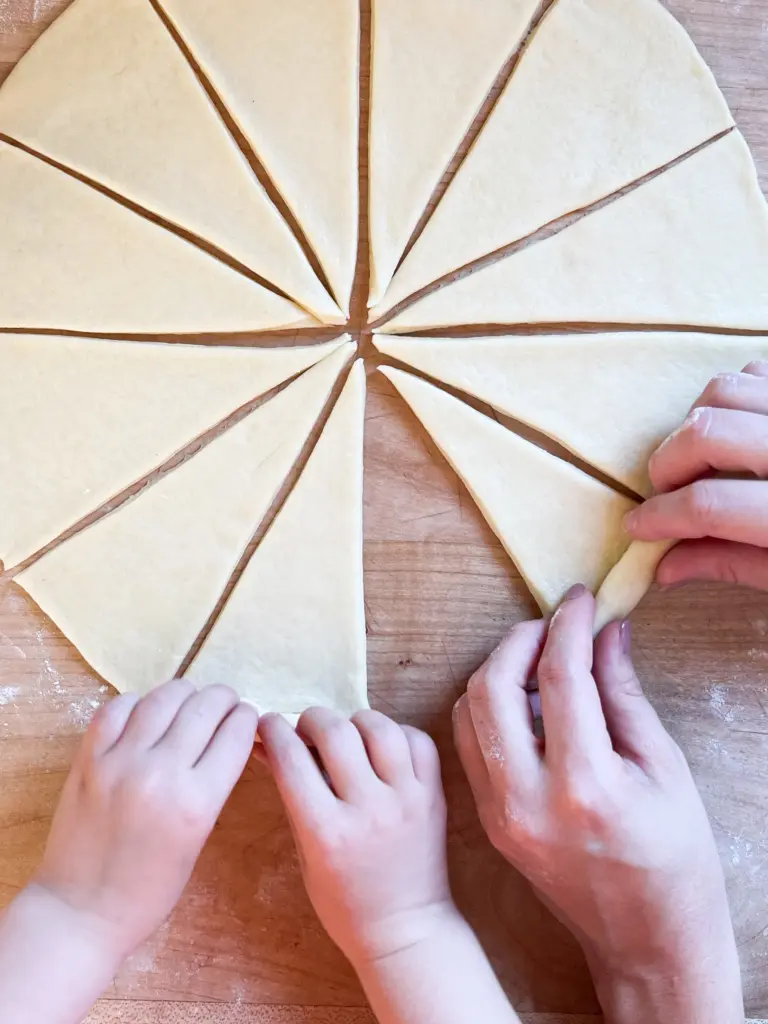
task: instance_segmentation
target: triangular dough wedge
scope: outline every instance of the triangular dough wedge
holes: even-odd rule
[[[740,133],[733,133],[552,237],[532,245],[433,293],[405,310],[382,329],[388,334],[447,325],[552,323],[665,324],[768,330],[768,212],[748,147]]]
[[[378,304],[391,280],[399,260],[433,192],[481,106],[505,60],[515,51],[538,5],[536,0],[387,0],[373,0],[372,86],[370,144],[370,188],[371,306]]]
[[[554,609],[572,584],[583,583],[595,592],[627,548],[630,541],[622,526],[623,516],[636,505],[570,464],[555,457],[527,441],[462,402],[421,379],[385,366],[381,371],[392,381],[465,485],[527,583],[543,612]]]
[[[738,372],[751,360],[768,358],[768,338],[707,334],[629,332],[612,334],[456,339],[427,339],[378,336],[375,340],[379,350],[435,378],[479,398],[500,411],[542,431],[586,461],[643,496],[651,493],[647,461],[663,439],[679,426],[710,379],[720,372]]]
[[[398,273],[376,315],[452,271],[525,236],[553,220],[594,203],[673,160],[734,124],[718,85],[685,31],[657,0],[558,0],[540,24],[494,111],[420,239]]]
[[[323,268],[338,303],[347,315],[355,270],[357,247],[358,171],[359,42],[360,29],[358,0],[335,0],[324,3],[313,0],[228,0],[224,3],[207,0],[161,0],[164,9],[266,169],[304,231]]]
[[[174,471],[105,518],[58,547],[16,579],[105,679],[122,691],[145,692],[175,675],[211,614],[239,560],[297,458],[353,347],[340,349]]]
[[[293,297],[321,319],[339,323],[341,314],[316,277],[294,237],[257,180],[193,72],[148,0],[76,0],[39,39],[0,90],[0,131],[95,180],[149,210],[214,244]]]
[[[302,475],[251,560],[187,674],[199,686],[224,680],[261,709],[296,716],[311,705],[325,705],[349,714],[366,706],[366,636],[363,585],[362,538],[363,431],[365,404],[365,373],[362,361],[358,361]]]
[[[256,349],[126,342],[28,335],[0,335],[0,489],[0,557],[8,568],[26,559],[95,509],[149,473],[243,405],[319,361],[342,344],[341,340],[313,347]]]
[[[65,173],[0,140],[0,327],[65,330],[93,333],[192,333],[250,331],[311,326],[317,321],[293,303],[256,284],[208,254]]]

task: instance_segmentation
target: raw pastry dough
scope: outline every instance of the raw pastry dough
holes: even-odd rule
[[[426,285],[488,253],[528,235],[545,224],[599,200],[674,159],[734,124],[713,76],[684,30],[657,0],[557,0],[536,31],[498,104],[419,241],[401,268],[381,305],[374,311],[377,316]],[[457,34],[457,45],[464,46],[464,34]]]
[[[3,496],[0,502],[0,556],[8,568],[28,557],[82,518],[150,472],[238,408],[310,366],[339,347],[341,340],[313,347],[256,349],[125,342],[26,335],[0,335],[0,476]]]
[[[383,328],[387,334],[446,325],[552,323],[668,324],[768,330],[768,208],[759,186],[752,157],[741,134],[734,132],[607,206],[554,235],[446,287],[412,305]]]
[[[655,448],[680,425],[709,380],[720,372],[738,372],[752,359],[768,359],[768,338],[705,334],[627,332],[614,334],[456,339],[429,339],[376,336],[378,350],[492,405],[496,409],[542,431],[580,457],[643,496],[651,495],[647,464]]]
[[[622,558],[610,572],[597,594],[595,620],[595,636],[610,622],[626,619],[641,601],[653,583],[658,565],[666,553],[675,545],[676,541],[636,542],[632,543]]]
[[[148,0],[75,0],[18,64],[0,92],[0,130],[214,244],[293,297],[324,321],[341,322],[341,313],[317,279],[297,242],[262,188],[176,44]]]
[[[571,585],[580,581],[595,592],[627,548],[629,539],[623,528],[623,518],[636,504],[569,464],[553,456],[432,385],[399,370],[383,367],[382,372],[393,382],[464,483],[526,581],[543,612],[554,609]]]
[[[297,458],[345,362],[352,356],[352,344],[343,347],[182,465],[116,511],[52,551],[16,579],[78,648],[87,661],[107,680],[122,691],[145,692],[174,676],[205,624],[253,534]]]
[[[310,326],[317,322],[293,303],[256,284],[203,251],[39,159],[0,141],[0,222],[0,327],[69,330],[92,333],[193,333],[247,331]]]
[[[226,0],[162,0],[162,6],[239,126],[302,227],[323,268],[340,307],[347,316],[357,253],[358,189],[359,19],[358,0]]]
[[[366,706],[366,637],[363,583],[362,541],[363,428],[365,405],[365,371],[361,360],[356,365],[300,479],[254,555],[187,675],[198,686],[225,680],[261,709],[297,715],[311,705],[327,705],[348,714]]]
[[[481,106],[505,60],[515,51],[538,5],[536,0],[405,0],[373,0],[372,84],[370,144],[370,188],[371,306],[378,304],[391,280],[397,264],[433,192]]]

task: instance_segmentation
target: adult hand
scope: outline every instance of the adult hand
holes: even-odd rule
[[[768,372],[768,361],[749,364],[742,373],[717,376],[708,386],[681,428],[662,444],[650,461],[650,475],[657,495],[629,515],[626,527],[634,539],[647,541],[673,539],[682,541],[662,560],[656,576],[660,585],[671,586],[695,580],[720,580],[768,590]],[[714,473],[745,477],[741,479],[714,477]]]
[[[529,879],[542,898],[572,930],[585,950],[607,1019],[613,1022],[732,1024],[743,1019],[738,961],[719,859],[706,814],[684,758],[643,694],[630,658],[628,624],[611,624],[593,644],[594,599],[582,587],[574,589],[549,624],[537,621],[517,626],[489,661],[474,675],[455,712],[456,742],[486,830],[494,846]],[[527,686],[537,677],[546,739],[537,739]]]

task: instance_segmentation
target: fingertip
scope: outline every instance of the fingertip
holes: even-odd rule
[[[94,756],[101,756],[116,745],[120,740],[135,708],[141,700],[140,694],[128,693],[118,695],[97,710],[88,728],[81,749],[90,751]]]
[[[403,725],[401,728],[411,750],[411,759],[417,779],[426,784],[431,785],[441,781],[442,770],[440,763],[440,757],[437,745],[429,734],[411,725]]]
[[[269,712],[260,716],[258,724],[257,734],[264,746],[267,750],[274,745],[284,740],[287,733],[295,735],[295,731],[285,720],[281,715],[273,712]]]

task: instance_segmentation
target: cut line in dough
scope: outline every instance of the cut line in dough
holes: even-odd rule
[[[371,287],[368,306],[380,303],[409,240],[438,183],[480,109],[505,61],[514,53],[537,8],[537,0],[405,0],[374,0],[372,7],[372,70],[370,136],[370,221]]]
[[[366,638],[362,559],[363,437],[365,407],[365,369],[358,360],[298,482],[254,554],[186,675],[198,686],[226,680],[241,696],[261,709],[296,716],[312,705],[325,705],[347,714],[367,706],[366,681]]]
[[[75,0],[24,56],[0,90],[0,131],[220,248],[284,292],[325,322],[343,323],[342,314],[318,280],[296,240],[263,189],[177,45],[148,0]]]
[[[358,0],[227,0],[226,4],[203,0],[162,0],[162,7],[248,141],[303,230],[324,271],[340,309],[347,316],[356,266],[358,221],[359,70],[360,18]]]
[[[574,211],[583,209],[667,164],[733,125],[733,119],[713,76],[684,29],[657,0],[558,0],[548,11],[527,46],[507,86],[441,202],[374,313],[377,318],[414,293],[455,270],[505,246]]]
[[[768,359],[768,338],[701,333],[623,332],[606,334],[538,335],[455,339],[373,336],[378,350],[491,405],[495,409],[545,433],[579,457],[638,494],[649,497],[652,490],[647,467],[653,451],[674,430],[678,428],[711,378],[722,372],[737,372],[754,359]]]
[[[623,518],[636,504],[566,462],[555,457],[434,386],[402,371],[383,366],[380,371],[393,383],[470,492],[478,507],[518,568],[544,614],[554,610],[572,584],[582,583],[595,592],[627,549],[630,540],[623,528]]]
[[[624,324],[702,326],[740,330],[768,330],[768,207],[761,192],[752,156],[742,136],[734,131],[672,168],[559,232],[443,288],[413,304],[380,329],[385,333],[399,333],[440,327],[476,324]]]
[[[347,338],[315,346],[260,349],[156,343],[139,343],[66,337],[0,334],[0,475],[4,499],[0,503],[0,556],[7,569],[25,560],[83,518],[144,477],[238,409],[334,352]]]
[[[293,303],[267,290],[193,245],[38,158],[0,140],[0,283],[0,328],[69,331],[98,334],[190,334],[273,330],[318,325],[316,320]]]
[[[342,369],[354,352],[353,344],[343,346],[176,469],[105,518],[59,546],[17,577],[17,581],[70,639],[93,668],[121,691],[144,693],[175,676],[216,605],[234,569],[300,453]]]

